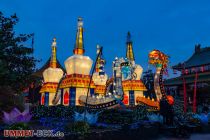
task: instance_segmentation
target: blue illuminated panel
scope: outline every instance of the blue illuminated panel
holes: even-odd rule
[[[44,102],[45,106],[48,106],[49,104],[49,92],[45,92],[45,98]]]
[[[71,87],[69,93],[70,93],[69,97],[70,95],[69,105],[74,106],[75,106],[76,100],[75,102],[76,98],[76,88],[75,87]]]

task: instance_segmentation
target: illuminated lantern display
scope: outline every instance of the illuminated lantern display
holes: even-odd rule
[[[44,98],[45,99],[44,93],[41,97],[41,104],[44,105],[44,100],[45,102]]]
[[[174,100],[173,96],[169,95],[167,95],[167,99],[169,104],[172,105],[174,104]]]
[[[131,72],[132,74],[131,66],[131,62],[130,64],[127,58],[125,58],[125,63],[124,61],[121,65],[122,77],[123,80],[128,79],[126,80],[132,79],[132,77]]]
[[[59,82],[63,75],[63,72],[61,68],[57,68],[56,53],[56,39],[54,38],[52,45],[52,53],[51,57],[50,66],[46,69],[44,70],[43,75],[44,79],[44,83],[40,91],[41,95],[41,104],[44,105],[48,106],[53,105],[52,102],[53,99],[55,95],[57,88]],[[59,101],[58,104],[60,103]]]
[[[59,88],[62,101],[62,104],[68,106],[72,105],[70,106],[80,105],[79,101],[79,97],[82,95],[86,96],[88,91],[90,79],[90,75],[89,75],[93,62],[90,57],[84,55],[85,49],[84,51],[83,32],[83,22],[82,18],[78,18],[78,22],[77,29],[75,46],[73,51],[73,55],[71,56],[64,62],[67,74],[65,78],[62,80]],[[94,94],[94,90],[95,86],[92,80],[90,86],[89,95],[87,96],[90,96],[90,94]],[[68,98],[66,93],[68,93]]]
[[[63,98],[64,96],[63,101],[64,106],[65,105],[69,105],[69,93],[67,91],[65,92]]]
[[[139,65],[135,64],[135,61],[131,37],[130,33],[128,32],[127,36],[126,51],[126,58],[125,58],[123,63],[121,63],[122,75],[122,84],[124,92],[124,97],[127,97],[125,98],[124,99],[124,104],[127,105],[133,106],[138,104],[136,99],[138,98],[136,97],[143,97],[143,92],[146,91],[146,88],[142,81],[140,80],[143,70],[143,68]]]
[[[109,79],[104,69],[105,61],[102,56],[102,47],[97,46],[97,60],[95,63],[94,72],[91,77],[90,72],[93,62],[91,58],[84,55],[85,52],[83,38],[83,23],[82,18],[78,18],[78,21],[75,45],[73,51],[73,55],[67,58],[65,62],[66,73],[64,74],[60,68],[57,68],[56,53],[56,40],[53,41],[52,46],[52,54],[50,64],[48,68],[44,70],[43,75],[44,79],[44,83],[40,91],[41,95],[41,105],[47,105],[45,106],[56,105],[61,104],[67,106],[78,106],[85,105],[90,108],[95,109],[112,107],[116,105],[123,104],[127,106],[134,106],[142,103],[155,109],[159,108],[158,102],[151,99],[143,97],[143,92],[147,90],[140,78],[144,69],[139,65],[135,63],[134,53],[130,34],[129,32],[127,36],[126,49],[126,58],[120,58],[116,57],[112,65],[112,77]],[[154,51],[151,55],[150,53],[152,65],[153,63],[159,68],[165,67],[166,63],[157,63],[161,62],[160,57],[165,58]],[[160,78],[161,77],[161,73],[157,71],[155,79]],[[155,85],[155,89],[159,88],[158,90],[162,89],[161,85]],[[172,100],[171,98],[167,99],[171,102]],[[160,96],[156,94],[159,100]]]
[[[166,94],[165,96],[165,91],[163,87],[163,83],[162,78],[163,74],[167,67],[168,61],[168,56],[158,50],[154,50],[149,53],[149,63],[155,66],[156,67],[156,71],[154,79],[154,88],[157,98],[157,99],[159,102],[163,95],[164,97],[165,98]]]
[[[101,54],[98,58],[96,64],[95,71],[93,75],[93,79],[94,83],[96,86],[95,90],[95,94],[99,94],[102,95],[102,98],[105,94],[106,83],[108,79],[108,77],[104,70],[105,61],[102,57],[102,50],[101,50]],[[97,54],[99,53],[99,49],[102,49],[98,44],[97,46]]]
[[[174,100],[173,97],[169,95],[167,97],[163,84],[163,73],[166,71],[168,63],[168,56],[166,55],[162,52],[158,50],[154,50],[149,53],[149,62],[150,64],[155,66],[156,67],[156,71],[154,79],[154,88],[155,92],[158,102],[162,99],[166,99],[169,104],[172,105],[174,104]]]
[[[123,102],[126,106],[128,103],[129,98],[128,100],[129,97],[126,95],[124,95],[124,99]]]

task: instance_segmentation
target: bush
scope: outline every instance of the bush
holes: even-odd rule
[[[89,132],[90,127],[88,123],[84,121],[76,121],[78,122],[74,122],[66,126],[66,130],[74,133],[79,133],[83,135],[88,132]]]
[[[125,124],[132,123],[133,121],[133,112],[131,111],[122,110],[114,109],[108,109],[110,110],[105,110],[99,114],[98,121],[98,122],[110,124]]]
[[[146,120],[148,119],[147,116],[149,113],[147,110],[147,107],[145,106],[140,105],[136,107],[133,111],[133,119],[136,121],[143,120],[147,119]]]
[[[7,129],[10,130],[29,130],[30,128],[28,124],[26,123],[16,123],[14,124],[10,126],[9,125]]]
[[[40,106],[42,105],[34,107],[31,110],[32,116],[33,114],[33,119],[39,119],[45,117],[61,118],[65,118],[68,119],[73,118],[74,110],[74,108],[72,107],[60,105],[56,106]]]
[[[0,118],[4,117],[3,116],[3,112],[1,111],[9,112],[15,107],[21,110],[21,112],[24,108],[24,105],[22,99],[24,98],[21,95],[15,96],[15,91],[10,88],[12,87],[6,86],[0,86],[0,111],[1,109],[0,114]],[[1,122],[1,118],[0,120]]]

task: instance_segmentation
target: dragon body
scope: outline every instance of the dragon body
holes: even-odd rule
[[[166,95],[163,83],[163,75],[165,70],[166,70],[168,63],[168,56],[166,55],[162,52],[158,50],[154,50],[149,53],[149,64],[154,65],[156,67],[156,71],[154,79],[154,88],[156,96],[158,101],[163,98],[166,99]]]

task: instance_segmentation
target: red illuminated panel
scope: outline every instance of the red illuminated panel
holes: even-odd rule
[[[123,102],[124,104],[128,104],[128,95],[124,95],[124,99]]]
[[[68,105],[69,101],[69,93],[66,91],[64,95],[64,104],[67,105]]]
[[[41,105],[44,105],[45,97],[43,94],[41,100]]]

